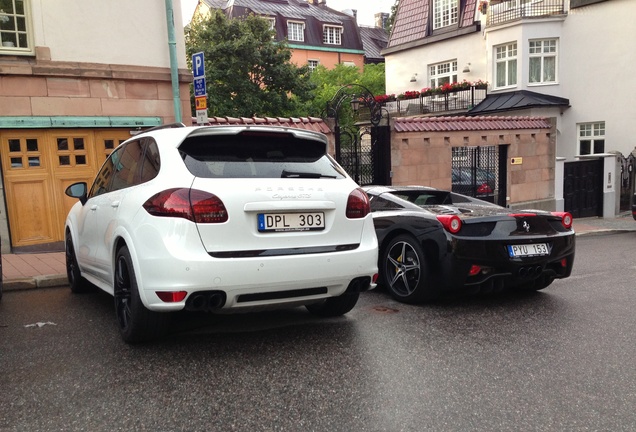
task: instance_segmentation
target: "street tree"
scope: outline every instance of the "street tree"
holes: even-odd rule
[[[275,41],[268,20],[252,14],[241,19],[229,18],[220,10],[212,10],[209,16],[193,20],[186,35],[186,48],[189,62],[193,53],[204,52],[208,115],[215,116],[250,117],[255,116],[286,116],[297,115],[300,101],[306,100],[310,97],[311,83],[308,77],[309,72],[307,67],[299,67],[291,63],[291,51],[285,42]]]
[[[384,63],[378,64],[366,64],[361,72],[357,67],[339,64],[332,69],[328,69],[320,65],[311,73],[310,80],[313,88],[312,93],[312,98],[306,101],[303,111],[308,115],[315,116],[323,116],[327,104],[336,94],[341,87],[350,84],[357,84],[365,87],[374,96],[385,94],[385,70]]]

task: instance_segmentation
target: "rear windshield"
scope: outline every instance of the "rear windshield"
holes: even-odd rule
[[[318,141],[299,138],[287,133],[268,134],[264,133],[252,134],[197,136],[188,138],[180,145],[179,150],[186,166],[193,175],[206,178],[236,178],[247,177],[270,178],[345,178],[344,171],[326,154],[325,143]]]

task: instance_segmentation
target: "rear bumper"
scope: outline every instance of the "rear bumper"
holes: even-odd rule
[[[575,252],[575,238],[573,234],[548,238],[540,242],[548,242],[551,246],[550,254],[545,256],[518,258],[511,258],[507,253],[506,244],[499,241],[473,241],[459,240],[449,247],[450,252],[441,256],[438,276],[440,285],[447,291],[460,290],[473,292],[482,291],[488,291],[494,288],[508,288],[526,285],[541,278],[554,279],[566,278],[570,276],[574,262]],[[470,275],[470,270],[473,265],[479,266],[480,270],[474,275]]]
[[[377,271],[377,241],[373,235],[353,250],[325,253],[283,256],[235,258],[214,258],[202,250],[200,254],[193,254],[191,249],[186,260],[174,255],[162,257],[145,255],[141,250],[138,255],[138,279],[142,301],[148,309],[156,311],[173,311],[182,310],[192,295],[199,292],[221,292],[224,297],[222,311],[268,308],[304,304],[343,294],[355,278],[367,278],[371,283],[362,290],[374,288],[373,278]],[[188,294],[182,302],[164,303],[157,295],[156,291],[184,291]]]

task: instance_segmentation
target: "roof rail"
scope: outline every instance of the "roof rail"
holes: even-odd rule
[[[174,122],[176,123],[172,123],[156,126],[145,130],[142,132],[146,132],[158,130],[172,128],[177,128],[186,127],[185,123],[179,122]]]

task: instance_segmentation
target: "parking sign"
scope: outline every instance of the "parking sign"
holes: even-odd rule
[[[199,52],[192,55],[192,68],[193,76],[196,78],[204,77],[205,75],[204,56],[204,52]]]
[[[201,77],[203,78],[195,78],[194,81],[194,93],[195,97],[200,96],[205,96],[207,92],[206,91],[206,82],[205,77]]]

